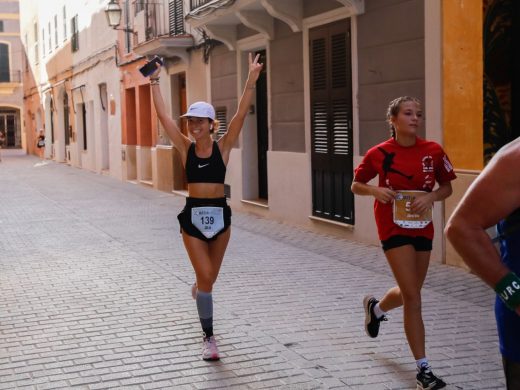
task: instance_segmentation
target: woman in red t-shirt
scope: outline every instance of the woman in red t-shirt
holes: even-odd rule
[[[371,337],[377,337],[381,321],[386,321],[386,312],[403,305],[404,317],[404,327],[408,342],[417,364],[417,388],[430,389],[439,389],[445,387],[444,381],[432,374],[425,352],[425,333],[421,310],[421,289],[428,269],[433,239],[433,224],[431,220],[431,211],[434,202],[443,200],[452,194],[451,180],[456,178],[451,163],[440,145],[417,137],[417,132],[422,120],[421,104],[416,98],[404,96],[393,100],[388,107],[387,115],[392,137],[388,140],[371,148],[356,169],[352,189],[356,195],[367,195],[375,197],[374,212],[379,236],[386,257],[394,275],[398,286],[390,288],[379,302],[374,296],[366,296],[363,303],[366,315],[365,326],[367,334]],[[378,175],[378,185],[366,184],[371,180]],[[437,182],[438,188],[433,190]]]

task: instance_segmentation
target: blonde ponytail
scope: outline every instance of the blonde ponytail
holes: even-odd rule
[[[218,119],[215,119],[211,121],[211,123],[212,127],[210,133],[218,132],[220,123]]]

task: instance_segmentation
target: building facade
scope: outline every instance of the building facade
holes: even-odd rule
[[[518,24],[518,6],[514,1],[490,0],[459,2],[448,0],[200,0],[116,0],[123,14],[117,30],[109,28],[103,14],[110,0],[73,2],[57,0],[44,3],[21,0],[22,13],[21,24],[27,62],[24,72],[25,121],[28,150],[34,145],[35,129],[44,128],[47,138],[46,157],[78,167],[186,196],[186,185],[182,162],[155,115],[148,80],[137,71],[151,55],[159,55],[165,60],[159,84],[170,114],[177,119],[191,102],[206,100],[214,104],[221,126],[215,136],[221,135],[235,111],[248,73],[247,57],[250,52],[260,55],[265,68],[257,84],[256,96],[239,139],[232,151],[226,177],[226,192],[233,208],[366,243],[379,244],[373,214],[373,198],[353,196],[350,190],[354,169],[370,147],[390,137],[385,119],[388,102],[404,94],[418,97],[423,103],[425,122],[418,135],[440,143],[449,154],[459,178],[454,183],[454,196],[434,207],[434,260],[462,264],[441,233],[446,219],[483,167],[486,159],[506,140],[519,136],[514,126],[518,61],[514,48],[512,25]],[[184,122],[178,122],[185,133]]]
[[[24,141],[22,135],[23,89],[22,90],[23,49],[20,38],[19,17],[19,7],[18,0],[0,0],[0,130],[5,136],[6,140],[4,148],[21,148]]]
[[[24,95],[26,110],[25,118],[27,129],[36,129],[27,132],[28,152],[34,152],[35,136],[40,129],[44,130],[46,138],[45,156],[59,162],[121,178],[121,135],[119,79],[117,33],[107,26],[104,13],[105,4],[95,1],[74,2],[58,0],[43,3],[29,0],[21,0],[22,13],[21,26],[28,65],[24,72]]]
[[[350,190],[353,170],[369,147],[388,138],[389,134],[384,115],[389,101],[401,95],[414,95],[423,101],[427,119],[420,135],[442,143],[441,111],[441,2],[417,0],[396,1],[356,0],[292,1],[241,0],[191,1],[186,22],[196,28],[202,29],[211,37],[223,43],[212,50],[210,60],[211,101],[226,120],[234,113],[239,95],[247,75],[247,52],[260,53],[265,64],[264,74],[258,82],[256,100],[247,119],[239,141],[231,156],[226,179],[230,189],[230,200],[233,207],[272,218],[289,221],[322,231],[340,234],[350,239],[379,244],[372,212],[373,199],[354,197]],[[444,214],[442,206],[435,209],[435,223],[441,231]],[[435,255],[439,260],[443,255],[443,239],[439,236],[435,243]]]
[[[122,28],[128,30],[121,33],[119,41],[124,48],[120,63],[121,76],[122,121],[123,125],[122,144],[123,179],[151,186],[157,189],[170,192],[174,190],[184,194],[186,187],[182,164],[169,138],[159,124],[153,106],[148,78],[142,76],[138,70],[148,58],[158,54],[164,61],[163,74],[161,78],[161,87],[166,104],[172,116],[177,117],[186,111],[187,100],[210,100],[207,88],[207,66],[202,60],[202,50],[197,47],[201,38],[199,32],[192,29],[184,23],[184,13],[187,8],[184,0],[138,2],[122,1]]]

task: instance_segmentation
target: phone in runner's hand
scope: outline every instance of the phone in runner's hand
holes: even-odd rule
[[[154,58],[147,63],[139,69],[139,70],[144,77],[147,77],[151,75],[156,69],[156,64],[163,65],[163,61],[160,57],[156,56],[154,56]]]

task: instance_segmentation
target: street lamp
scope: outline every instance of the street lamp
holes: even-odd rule
[[[120,25],[122,13],[122,9],[119,5],[117,0],[110,0],[110,1],[104,11],[106,16],[107,20],[109,26],[116,30],[121,30],[127,32],[133,33],[137,33],[128,27],[124,28],[116,28]]]

